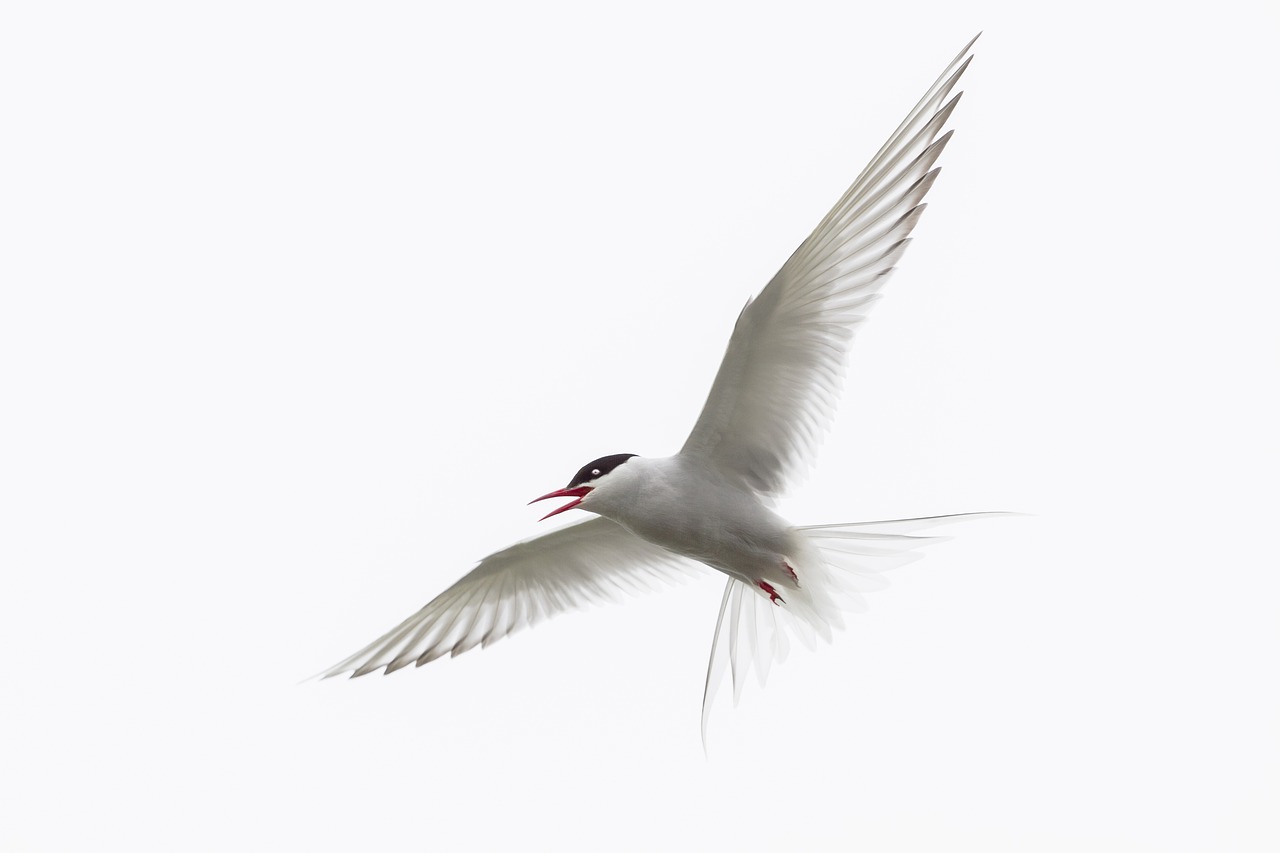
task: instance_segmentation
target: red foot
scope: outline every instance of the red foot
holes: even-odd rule
[[[777,604],[786,602],[784,601],[772,585],[765,581],[762,580],[758,582],[758,586],[770,596],[771,603]]]
[[[790,575],[792,579],[798,583],[798,578],[795,570],[784,561],[783,566],[784,570]]]

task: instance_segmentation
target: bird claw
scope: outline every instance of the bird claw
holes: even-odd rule
[[[770,601],[776,605],[781,603],[785,604],[785,600],[780,596],[772,585],[765,581],[758,581],[758,586],[770,596]]]
[[[798,585],[798,577],[796,572],[789,564],[784,561],[783,564],[783,568]]]

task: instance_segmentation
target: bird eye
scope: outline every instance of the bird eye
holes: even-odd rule
[[[599,476],[601,472],[600,469],[592,469],[591,473],[593,477],[595,476]]]

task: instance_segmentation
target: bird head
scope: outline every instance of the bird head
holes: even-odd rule
[[[540,520],[544,520],[579,506],[593,490],[599,487],[618,468],[637,454],[615,454],[593,460],[580,468],[565,488],[558,489],[533,500],[530,504],[557,497],[571,497],[575,499],[545,515]]]

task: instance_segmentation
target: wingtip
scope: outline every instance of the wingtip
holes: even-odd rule
[[[970,39],[964,46],[955,56],[949,65],[948,70],[963,61],[963,66],[966,66],[973,57],[969,53],[971,49],[976,42],[982,35],[982,30],[979,33]],[[947,72],[944,72],[944,78]],[[962,66],[961,71],[964,71]]]
[[[318,672],[297,682],[298,685],[313,682],[321,682],[336,677],[346,671],[343,669],[331,668]]]
[[[957,69],[950,76],[952,86],[965,71],[973,60],[975,55],[969,52],[982,34],[980,31],[962,49],[951,62],[948,67],[948,71],[953,68]],[[948,76],[945,71],[943,77]]]

